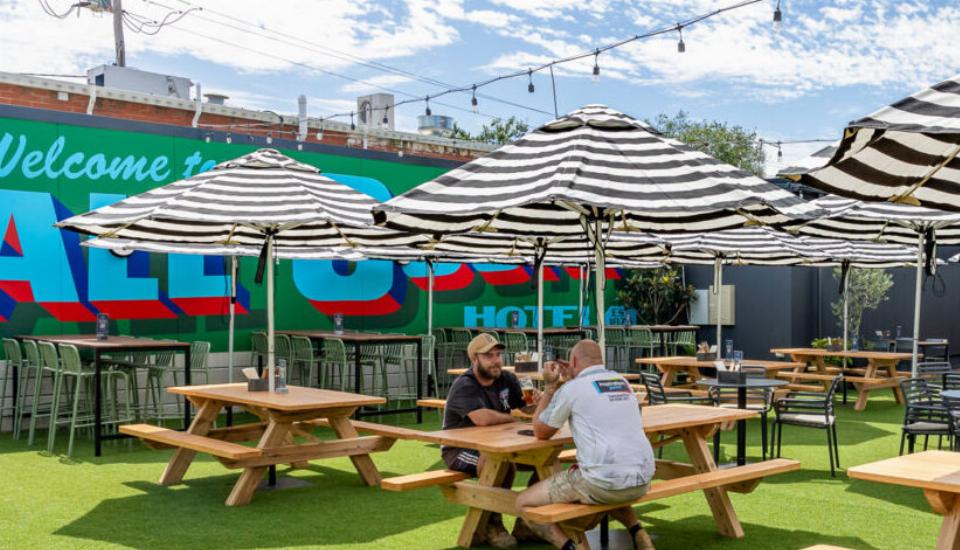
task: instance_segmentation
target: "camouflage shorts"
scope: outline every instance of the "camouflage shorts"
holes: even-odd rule
[[[579,468],[571,468],[555,474],[548,479],[548,495],[551,503],[615,504],[621,502],[630,502],[643,496],[649,489],[649,484],[617,490],[610,490],[598,487],[588,482],[583,476]]]

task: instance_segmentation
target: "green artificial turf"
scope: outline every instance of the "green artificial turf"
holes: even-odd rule
[[[453,548],[465,508],[447,503],[435,487],[399,494],[362,486],[348,458],[320,461],[288,474],[312,482],[312,487],[257,493],[249,506],[229,508],[223,504],[238,474],[206,456],[197,457],[180,486],[165,488],[156,484],[171,451],[152,451],[133,441],[108,442],[101,458],[94,458],[88,438],[80,437],[73,462],[38,451],[40,444],[31,447],[2,433],[0,445],[0,548],[201,548],[205,549],[290,547],[436,549]],[[635,508],[661,548],[695,548],[792,549],[822,543],[851,548],[928,548],[934,545],[941,518],[932,513],[919,490],[848,479],[841,471],[835,479],[830,478],[824,431],[786,427],[782,455],[802,461],[802,471],[767,479],[752,494],[730,494],[746,535],[741,541],[719,537],[704,497],[700,493],[677,496]],[[839,407],[840,464],[846,467],[897,455],[903,410],[889,396],[875,396],[864,413],[853,412],[851,404]],[[437,446],[402,441],[373,459],[385,477],[441,467]],[[750,422],[749,456],[759,458],[759,422]],[[734,432],[724,432],[724,456],[733,455]],[[684,459],[682,446],[670,445],[663,458]],[[437,429],[437,414],[427,411],[422,429]],[[412,424],[412,419],[383,418],[382,422]],[[65,451],[66,435],[62,430],[58,450]],[[543,548],[547,545],[521,545],[525,548]]]

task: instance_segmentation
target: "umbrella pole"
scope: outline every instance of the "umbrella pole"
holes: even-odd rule
[[[596,305],[597,309],[597,317],[596,321],[598,342],[605,365],[606,348],[605,341],[605,307],[604,303],[605,273],[605,268],[604,255],[599,243],[596,239],[599,239],[599,221],[597,221],[595,235],[595,253],[596,257],[595,272]]]
[[[716,357],[717,361],[722,359],[722,330],[721,326],[722,312],[722,266],[721,259],[718,255],[715,259],[714,270],[714,293],[717,297],[716,318],[716,339],[717,343]]]
[[[924,233],[919,231],[916,267],[915,298],[915,305],[913,329],[911,369],[912,376],[916,377],[918,373],[918,346],[920,326],[920,320],[922,293],[923,277],[923,268],[924,260],[923,256],[924,246]]]
[[[583,322],[584,284],[584,266],[578,264],[578,328],[582,329]]]
[[[538,362],[538,371],[542,372],[544,359],[544,346],[543,323],[543,282],[544,262],[542,259],[538,262],[537,277],[537,340]]]
[[[433,325],[433,304],[434,282],[434,268],[432,260],[427,260],[428,276],[428,291],[427,298],[428,302],[427,307],[427,335],[432,335]]]
[[[229,307],[228,344],[228,382],[232,384],[234,373],[234,359],[235,337],[235,305],[237,293],[236,277],[237,271],[237,260],[236,256],[231,256],[231,269],[230,273],[231,281],[231,287]]]
[[[848,349],[849,326],[848,323],[849,317],[848,308],[849,304],[848,295],[848,285],[851,272],[848,268],[843,285],[843,350],[845,353]],[[847,358],[843,356],[842,363],[844,370],[847,366]],[[846,395],[846,389],[844,389],[844,395]]]
[[[267,358],[268,388],[270,392],[275,392],[275,336],[274,332],[275,328],[274,323],[274,279],[273,236],[269,235],[267,243],[267,255],[266,259],[267,265],[267,320],[268,324],[267,337]]]

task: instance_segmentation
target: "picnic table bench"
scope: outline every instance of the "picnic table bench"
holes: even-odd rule
[[[960,454],[947,451],[925,451],[918,453],[901,456],[848,468],[847,473],[850,478],[860,479],[922,489],[925,497],[934,513],[944,516],[936,546],[937,550],[960,549]],[[918,541],[918,546],[925,546]]]
[[[212,455],[227,468],[243,470],[226,501],[227,506],[248,504],[268,467],[280,464],[303,466],[311,460],[349,456],[364,483],[371,486],[379,485],[381,477],[369,455],[388,450],[398,439],[409,438],[414,430],[350,421],[349,417],[359,407],[384,403],[386,399],[336,391],[290,386],[289,393],[249,392],[243,383],[206,385],[168,388],[169,392],[186,396],[197,407],[197,413],[187,431],[183,432],[145,424],[124,425],[119,428],[122,433],[139,438],[152,448],[175,448],[174,452],[159,480],[160,485],[178,485],[198,452]],[[233,405],[242,407],[260,418],[260,422],[220,428],[212,427],[222,408]],[[321,441],[310,433],[317,426],[330,426],[338,439]],[[358,427],[377,432],[370,436],[358,436]],[[256,447],[241,445],[246,441],[257,441]],[[304,443],[295,442],[294,435],[306,438]]]
[[[883,389],[892,389],[896,403],[903,404],[904,399],[898,383],[907,377],[897,375],[896,366],[900,361],[912,359],[910,353],[883,352],[859,350],[833,351],[817,348],[773,348],[770,352],[790,356],[794,362],[802,363],[803,367],[799,367],[790,372],[780,372],[777,376],[793,381],[812,381],[820,383],[825,392],[834,377],[842,372],[845,381],[853,384],[858,394],[854,409],[859,412],[865,409],[870,392]],[[846,368],[829,366],[825,363],[827,357],[835,357],[867,360],[867,366],[863,368],[857,367]]]
[[[383,479],[380,487],[392,491],[405,491],[438,485],[448,501],[469,506],[457,542],[461,546],[468,547],[474,544],[476,534],[482,531],[491,512],[516,515],[516,491],[498,486],[512,463],[534,466],[541,479],[549,478],[560,466],[560,462],[575,461],[575,450],[562,448],[573,441],[566,425],[548,441],[517,433],[526,426],[518,422],[498,425],[416,433],[415,440],[478,450],[484,456],[484,464],[476,481],[468,479],[465,474],[444,469]],[[757,415],[752,411],[677,404],[648,407],[643,408],[643,428],[655,448],[678,440],[683,442],[691,463],[658,460],[654,483],[649,493],[634,503],[641,503],[694,491],[703,491],[720,533],[725,536],[741,538],[744,534],[727,492],[751,492],[764,477],[799,469],[799,462],[779,459],[721,470],[714,463],[706,441],[720,425]],[[613,506],[570,504],[552,504],[532,509],[529,517],[536,521],[557,522],[577,538],[581,538],[582,532],[595,526]]]
[[[698,382],[702,377],[701,369],[711,369],[716,368],[715,360],[702,361],[693,356],[671,356],[669,357],[643,357],[635,359],[638,365],[653,365],[661,372],[661,384],[666,388],[673,387],[685,387],[689,388],[696,387]],[[766,371],[768,377],[773,378],[779,372],[787,370],[794,370],[799,367],[803,367],[804,363],[777,361],[755,360],[743,360],[740,365],[747,366],[762,366]],[[675,380],[678,374],[686,374],[689,381],[685,384],[676,384]]]

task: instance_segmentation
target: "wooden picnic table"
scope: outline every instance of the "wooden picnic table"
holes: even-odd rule
[[[57,345],[66,344],[75,346],[79,349],[91,350],[94,358],[94,446],[95,456],[102,456],[102,440],[124,437],[120,434],[102,435],[102,386],[101,382],[102,368],[104,361],[103,354],[120,354],[132,352],[144,352],[167,351],[182,352],[184,356],[184,384],[189,385],[191,381],[191,370],[190,343],[173,340],[160,340],[122,336],[112,336],[100,341],[95,334],[80,334],[78,335],[17,335],[18,339],[50,342]],[[191,410],[189,403],[185,403],[183,425],[185,429],[190,424]],[[18,399],[14,393],[14,403]],[[17,380],[16,369],[13,374]],[[16,393],[16,383],[13,389]]]
[[[386,403],[383,398],[336,391],[289,385],[289,393],[249,392],[245,383],[175,387],[168,388],[168,392],[185,396],[197,406],[197,413],[187,432],[181,432],[144,424],[120,426],[123,433],[143,439],[147,444],[157,448],[172,447],[176,448],[159,480],[160,485],[174,485],[180,483],[198,451],[211,454],[228,468],[243,470],[226,501],[227,506],[248,504],[267,469],[278,464],[305,465],[309,460],[349,456],[364,483],[371,486],[378,484],[381,478],[368,453],[388,450],[396,440],[382,435],[359,437],[349,417],[359,407]],[[239,406],[260,418],[260,422],[220,428],[211,427],[225,406]],[[317,425],[330,425],[339,439],[322,442],[309,433]],[[257,447],[242,446],[236,442],[257,440]],[[306,443],[295,443],[294,435],[308,439]]]
[[[834,351],[818,348],[773,348],[772,353],[790,355],[792,360],[811,367],[814,372],[807,372],[805,367],[798,368],[791,372],[781,372],[777,376],[793,381],[815,381],[823,385],[826,391],[833,377],[843,372],[846,381],[852,383],[858,392],[858,397],[854,409],[859,412],[865,409],[870,391],[888,388],[892,390],[896,403],[903,404],[904,399],[898,383],[906,377],[898,375],[896,369],[898,362],[912,359],[911,353],[884,352],[859,350]],[[826,366],[825,357],[835,357],[867,360],[866,368],[847,368]]]
[[[354,332],[346,331],[339,333],[332,331],[302,330],[277,330],[277,334],[306,337],[318,343],[321,348],[325,339],[338,339],[347,344],[354,344],[354,392],[359,394],[361,390],[362,371],[361,354],[361,347],[365,345],[398,344],[414,344],[416,348],[416,401],[422,398],[423,355],[423,345],[421,336],[417,335],[375,333],[369,332]],[[422,423],[422,409],[418,406],[410,408],[392,409],[384,411],[364,411],[360,408],[356,412],[356,417],[361,418],[365,416],[379,416],[385,414],[394,414],[412,412],[416,413],[418,423]]]
[[[542,440],[518,432],[529,427],[527,423],[509,423],[492,426],[463,428],[419,433],[412,438],[426,442],[478,450],[485,460],[477,483],[462,482],[443,487],[447,500],[469,506],[457,542],[459,546],[468,547],[473,544],[475,535],[483,530],[491,512],[516,514],[514,501],[518,493],[498,488],[512,463],[533,466],[542,480],[551,476],[559,466],[557,459],[564,445],[574,443],[567,425],[548,440]],[[756,416],[754,411],[679,404],[670,404],[642,408],[643,429],[656,447],[678,440],[683,442],[692,464],[685,464],[669,461],[657,461],[657,479],[671,479],[718,470],[707,444],[707,439],[722,424]],[[743,531],[725,487],[711,487],[703,490],[719,531],[724,536],[740,538]]]
[[[669,357],[642,357],[636,359],[636,363],[654,365],[662,374],[661,379],[664,387],[694,387],[702,377],[701,369],[715,368],[715,360],[703,361],[697,360],[696,356],[673,356]],[[804,367],[806,363],[744,359],[740,364],[744,366],[761,366],[766,369],[768,378],[774,378],[778,372],[785,370],[793,370]],[[690,381],[686,384],[674,386],[676,377],[679,373],[686,373]]]
[[[847,475],[852,478],[922,489],[926,498],[934,513],[944,516],[936,546],[937,550],[960,549],[960,477],[960,453],[946,451],[932,450],[892,458],[848,468]],[[919,547],[926,545],[916,541]]]

